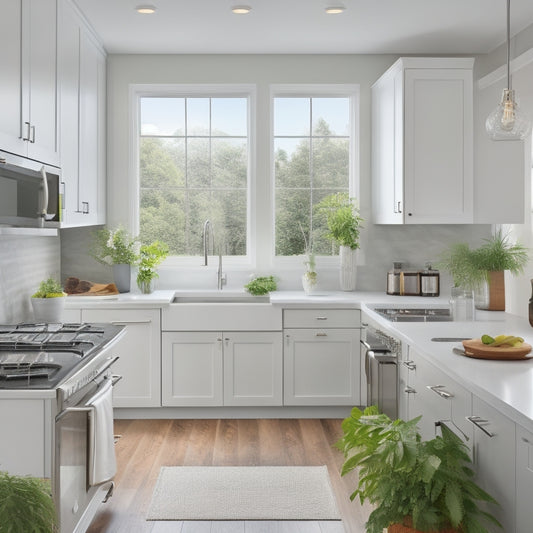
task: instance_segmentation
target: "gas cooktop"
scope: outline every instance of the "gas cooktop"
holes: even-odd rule
[[[108,324],[67,324],[30,324],[0,325],[0,389],[52,389],[63,380],[69,373],[102,349],[107,343],[115,337],[122,328]]]

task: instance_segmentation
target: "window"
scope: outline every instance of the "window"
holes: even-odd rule
[[[249,129],[249,107],[250,94],[235,93],[202,87],[201,91],[177,86],[173,91],[166,86],[138,94],[139,231],[141,242],[164,241],[169,245],[171,256],[203,256],[203,228],[205,220],[210,220],[214,229],[216,251],[231,256],[246,256],[248,252],[249,227],[248,216],[250,142]]]
[[[343,86],[341,90],[336,86],[318,88],[315,94],[309,94],[310,88],[295,87],[273,89],[273,135],[275,230],[275,256],[286,256],[305,253],[305,242],[311,240],[314,253],[318,255],[336,255],[339,251],[326,237],[325,222],[316,209],[317,204],[328,195],[339,192],[347,192],[353,195],[354,187],[354,162],[355,156],[354,141],[355,121],[353,116],[355,88]]]

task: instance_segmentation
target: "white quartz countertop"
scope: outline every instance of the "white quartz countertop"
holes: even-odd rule
[[[439,322],[423,323],[389,322],[372,311],[372,305],[363,304],[363,323],[367,318],[375,325],[399,338],[450,376],[463,386],[516,422],[524,426],[531,431],[533,427],[533,357],[524,360],[502,361],[477,359],[459,355],[453,352],[454,347],[462,348],[461,342],[434,342],[432,338],[480,338],[484,333],[493,336],[501,334],[522,336],[526,342],[533,345],[533,329],[527,320],[521,317],[507,313],[476,310],[476,320],[472,322]]]

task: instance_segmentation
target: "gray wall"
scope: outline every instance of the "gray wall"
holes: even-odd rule
[[[365,225],[361,238],[361,251],[358,261],[358,290],[385,290],[385,276],[393,260],[403,260],[415,267],[420,267],[428,260],[434,260],[444,247],[459,240],[477,245],[491,232],[488,225],[452,226],[373,226],[371,211],[371,188],[370,145],[371,138],[370,87],[395,60],[396,56],[384,55],[109,55],[108,60],[108,223],[113,226],[121,223],[133,229],[132,215],[132,201],[135,185],[131,170],[129,119],[129,83],[252,83],[257,85],[258,123],[269,122],[269,84],[326,83],[355,83],[360,85],[360,184],[358,196]],[[92,259],[85,260],[91,229],[62,231],[62,263],[63,275],[75,275],[96,281],[110,281],[111,271],[96,264]],[[270,204],[263,199],[270,198],[270,143],[264,128],[259,130],[257,141],[257,196],[263,200],[257,203],[258,220],[267,220],[270,215]],[[216,288],[215,273],[210,269],[175,269],[162,266],[159,284],[160,288]],[[270,258],[263,254],[254,273],[275,273],[280,277],[282,289],[301,289],[301,269],[274,270],[269,263]],[[324,269],[320,274],[324,289],[338,289],[337,271]],[[229,284],[239,288],[247,281],[250,271],[228,272]],[[271,229],[259,224],[257,230],[257,242],[265,241],[265,232]]]

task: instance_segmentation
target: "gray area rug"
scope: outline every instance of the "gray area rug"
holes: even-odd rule
[[[147,520],[341,520],[335,501],[326,466],[306,467],[253,466],[237,467],[162,467],[154,491],[150,507],[148,511]]]

